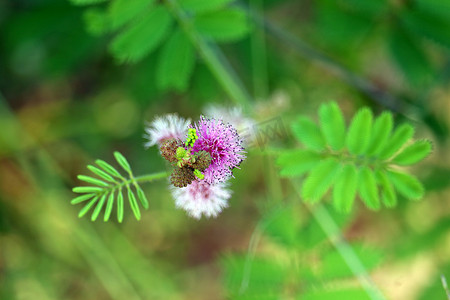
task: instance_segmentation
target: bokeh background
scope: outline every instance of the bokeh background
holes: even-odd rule
[[[397,122],[410,121],[416,128],[416,137],[433,140],[433,155],[411,171],[424,182],[428,194],[419,202],[401,201],[396,208],[373,213],[359,204],[348,217],[332,213],[350,244],[354,244],[378,288],[390,299],[447,299],[441,278],[450,280],[449,157],[448,131],[450,111],[450,1],[446,0],[316,0],[291,0],[209,1],[178,1],[2,0],[0,4],[0,299],[328,299],[325,291],[345,289],[331,299],[366,299],[366,294],[344,290],[359,287],[357,282],[286,181],[280,179],[269,148],[293,146],[288,123],[299,114],[314,115],[320,104],[332,99],[337,101],[348,119],[363,105],[370,106],[375,113],[385,110],[394,111]],[[114,163],[112,152],[119,151],[127,157],[136,174],[159,172],[168,168],[155,148],[145,149],[144,127],[156,116],[172,112],[196,120],[209,104],[240,108],[258,124],[278,119],[286,131],[248,149],[248,158],[232,180],[233,196],[227,209],[215,219],[194,220],[176,208],[165,180],[142,185],[151,204],[138,223],[127,208],[123,224],[76,218],[80,207],[71,206],[72,188],[81,184],[75,176],[88,173],[86,166],[98,158]],[[183,17],[194,20],[193,31],[203,37],[215,60],[207,59],[200,43],[172,49],[166,45],[183,25]],[[151,13],[151,9],[160,9],[159,13],[148,19],[144,30],[127,33],[139,13]],[[249,295],[240,293],[242,282],[247,280]],[[251,276],[245,277],[251,257]],[[187,11],[181,18],[176,11]]]

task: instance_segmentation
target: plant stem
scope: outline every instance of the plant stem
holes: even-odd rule
[[[447,282],[445,277],[444,274],[441,274],[441,279],[442,285],[444,289],[448,300],[450,300],[450,290],[448,288]]]
[[[197,31],[193,25],[189,17],[178,4],[175,0],[166,0],[165,2],[175,18],[176,18],[184,32],[198,51],[198,52],[208,67],[225,91],[236,104],[241,106],[244,111],[248,112],[251,99],[248,93],[242,86],[242,84],[232,68],[217,46],[211,42],[207,42]]]
[[[134,178],[135,181],[138,182],[150,182],[154,180],[161,179],[169,176],[170,174],[170,172],[157,172],[159,173],[155,173],[143,175],[135,177]]]
[[[157,173],[147,174],[135,177],[131,177],[127,179],[123,178],[122,179],[123,181],[117,184],[113,184],[108,187],[105,187],[103,191],[102,191],[97,194],[103,194],[106,192],[108,193],[117,189],[121,189],[122,187],[127,186],[130,184],[136,185],[137,182],[149,182],[167,177],[170,175],[170,172],[159,172]]]
[[[363,264],[353,249],[346,241],[342,235],[338,226],[326,209],[322,204],[317,204],[314,208],[310,209],[311,213],[327,235],[331,242],[340,254],[348,266],[355,275],[369,297],[374,300],[384,300],[386,299],[382,293],[372,280],[369,275]]]

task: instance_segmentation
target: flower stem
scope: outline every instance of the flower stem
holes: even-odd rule
[[[134,176],[134,181],[139,182],[149,182],[167,177],[170,175],[170,172],[157,172],[159,173],[155,173],[143,175],[135,177]]]

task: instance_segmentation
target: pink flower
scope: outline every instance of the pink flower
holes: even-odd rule
[[[209,184],[203,180],[195,180],[186,187],[181,188],[171,187],[171,191],[174,198],[176,207],[183,209],[193,218],[200,219],[203,214],[206,217],[216,217],[222,210],[228,206],[228,200],[231,196],[231,190],[228,189],[228,183],[219,183],[212,185]]]
[[[189,125],[191,120],[180,117],[176,114],[168,114],[164,116],[157,117],[151,122],[145,130],[147,134],[145,137],[149,140],[145,145],[146,147],[150,147],[158,144],[159,146],[166,140],[174,138],[184,140]]]
[[[209,184],[213,184],[226,181],[228,179],[232,176],[232,170],[239,167],[240,163],[245,159],[244,148],[242,145],[242,140],[239,136],[236,130],[232,125],[223,123],[223,121],[214,119],[208,119],[201,115],[199,122],[193,126],[197,131],[198,138],[195,142],[192,148],[193,153],[203,150],[209,153],[211,157],[211,164],[203,173],[205,176],[204,180]]]

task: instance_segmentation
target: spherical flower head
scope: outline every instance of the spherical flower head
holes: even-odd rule
[[[191,123],[191,119],[185,119],[181,117],[176,114],[168,114],[164,116],[157,117],[149,124],[145,130],[147,134],[145,137],[149,140],[144,146],[149,147],[156,145],[156,144],[160,146],[164,141],[171,139],[177,139],[184,140],[188,129],[189,124]]]
[[[232,174],[232,170],[238,167],[245,158],[245,152],[242,144],[242,140],[239,136],[236,130],[232,125],[223,123],[223,121],[214,119],[208,119],[201,115],[199,122],[194,125],[198,136],[192,148],[193,153],[201,151],[205,151],[209,153],[211,157],[211,163],[207,169],[203,172],[205,176],[204,180],[209,184],[213,184],[226,181]]]
[[[178,188],[172,186],[171,190],[172,194],[175,199],[175,204],[177,208],[184,209],[188,214],[194,218],[199,219],[204,215],[206,217],[216,217],[222,210],[228,206],[228,200],[231,196],[231,192],[228,188],[228,183],[209,184],[203,180],[195,180],[186,187]]]

